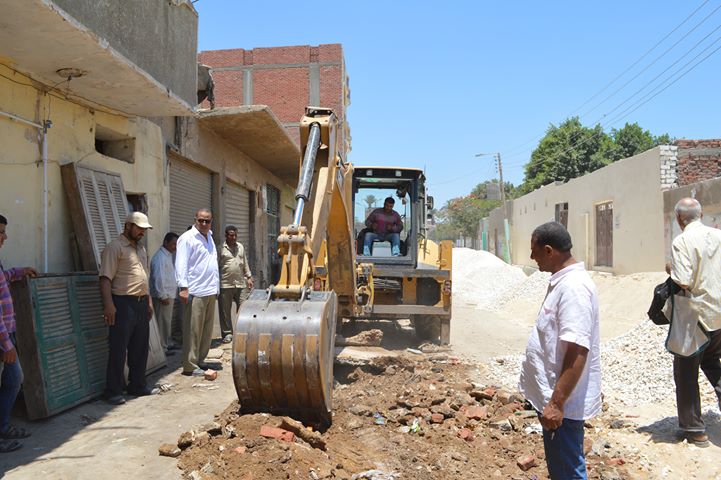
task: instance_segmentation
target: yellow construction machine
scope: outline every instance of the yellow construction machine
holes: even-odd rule
[[[328,425],[331,419],[335,329],[340,320],[411,318],[418,335],[440,343],[449,342],[451,309],[451,242],[434,243],[426,238],[427,211],[433,207],[432,198],[426,195],[425,180],[422,170],[390,167],[355,167],[342,159],[337,150],[337,119],[330,109],[308,107],[300,125],[302,153],[293,222],[279,231],[278,242],[282,268],[279,282],[264,290],[254,290],[239,310],[233,342],[233,376],[242,410],[289,414]],[[404,224],[400,241],[400,251],[391,252],[390,243],[374,241],[364,253],[365,219],[386,194],[399,200],[398,212]]]

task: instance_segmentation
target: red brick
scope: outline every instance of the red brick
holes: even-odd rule
[[[280,440],[287,442],[293,442],[295,438],[295,434],[286,430],[280,428],[263,425],[260,430],[259,434],[264,437],[269,438]]]
[[[463,428],[459,430],[458,434],[460,438],[468,442],[472,442],[475,438],[474,434],[473,433],[470,429],[466,428]]]
[[[433,413],[431,416],[431,423],[436,423],[438,424],[443,423],[444,419],[445,418],[443,414],[439,413]]]
[[[517,464],[521,470],[526,471],[535,466],[536,466],[536,461],[535,457],[531,455],[527,455],[517,459]]]
[[[217,371],[209,369],[204,372],[204,376],[205,380],[212,381],[216,380],[218,375]]]

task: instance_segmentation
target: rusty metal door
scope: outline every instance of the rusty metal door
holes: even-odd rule
[[[613,266],[613,202],[608,202],[596,205],[596,261],[595,265],[600,266],[605,266],[609,267]]]

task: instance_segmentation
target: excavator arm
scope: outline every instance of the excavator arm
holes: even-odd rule
[[[293,222],[281,228],[278,239],[282,267],[279,282],[265,290],[254,290],[239,310],[233,342],[233,375],[242,410],[289,414],[330,425],[332,406],[334,336],[337,318],[351,315],[371,307],[373,298],[372,265],[356,265],[352,218],[352,165],[342,161],[337,151],[337,119],[330,109],[308,107],[300,125],[302,155]]]

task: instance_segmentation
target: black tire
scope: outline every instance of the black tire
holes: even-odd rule
[[[413,319],[414,326],[417,338],[421,340],[427,340],[440,345],[441,327],[441,321],[439,317],[432,315],[416,315]]]

